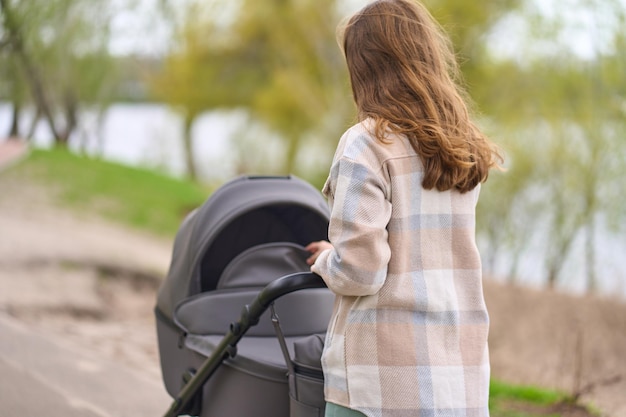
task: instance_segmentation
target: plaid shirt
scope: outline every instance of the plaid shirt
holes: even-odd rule
[[[335,249],[323,252],[312,267],[337,296],[327,335],[322,361],[325,377],[326,401],[361,411],[369,417],[423,416],[488,417],[489,364],[487,342],[489,320],[482,292],[481,260],[475,242],[475,209],[480,187],[468,192],[425,190],[421,185],[423,174],[422,164],[406,138],[394,135],[386,144],[375,139],[367,130],[363,122],[348,130],[340,140],[323,193],[328,198],[331,209],[329,238]]]

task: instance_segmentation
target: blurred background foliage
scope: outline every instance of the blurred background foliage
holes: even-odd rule
[[[110,48],[117,16],[138,7],[139,0],[0,0],[0,100],[10,103],[13,113],[9,131],[1,136],[31,138],[35,123],[23,126],[19,114],[29,107],[46,123],[58,146],[81,140],[76,131],[85,108],[103,115],[112,103],[123,101],[154,101],[167,104],[182,117],[186,172],[191,179],[197,178],[199,158],[194,158],[198,141],[211,138],[194,138],[193,125],[201,115],[216,111],[237,111],[244,115],[244,127],[234,140],[238,173],[297,174],[321,187],[338,137],[356,118],[343,58],[336,42],[336,28],[342,17],[367,3],[359,0],[158,0],[151,10],[172,36],[158,53],[113,54]],[[563,267],[574,258],[583,258],[586,291],[596,291],[607,241],[623,240],[626,208],[620,201],[626,190],[623,173],[626,167],[626,5],[623,0],[569,0],[551,3],[534,0],[424,0],[436,19],[448,30],[454,42],[477,119],[485,130],[506,152],[506,172],[494,172],[483,188],[479,209],[478,234],[487,272],[514,280],[524,274],[524,264],[531,262],[545,284],[553,288],[568,279]],[[260,156],[272,140],[279,143],[270,162]],[[620,277],[621,291],[626,285],[626,277]],[[150,38],[150,28],[142,35]]]

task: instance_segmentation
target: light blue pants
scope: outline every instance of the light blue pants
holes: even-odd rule
[[[344,407],[333,403],[327,402],[325,409],[325,417],[365,417],[365,415],[361,412]]]

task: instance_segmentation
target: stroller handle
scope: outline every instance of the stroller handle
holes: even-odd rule
[[[311,272],[304,272],[287,275],[271,282],[263,289],[249,307],[247,305],[249,316],[258,320],[271,304],[277,299],[287,294],[301,290],[319,288],[326,288],[326,284],[319,275]],[[242,313],[242,319],[245,312]],[[256,325],[256,322],[251,325]]]
[[[211,355],[184,386],[169,408],[164,417],[176,417],[184,413],[187,407],[224,360],[236,355],[236,345],[249,329],[257,324],[260,318],[276,299],[293,292],[306,289],[325,288],[326,284],[319,275],[311,272],[302,272],[284,276],[273,281],[264,287],[251,304],[244,306],[239,321],[232,323],[229,330]]]

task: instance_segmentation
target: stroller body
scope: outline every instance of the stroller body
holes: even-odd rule
[[[278,417],[323,415],[323,379],[319,363],[323,338],[332,310],[334,295],[312,276],[306,263],[307,253],[303,247],[310,242],[327,238],[329,210],[321,194],[309,184],[295,177],[239,177],[222,186],[201,206],[187,216],[176,235],[169,272],[159,290],[155,309],[160,360],[164,383],[169,394],[176,399],[183,388],[198,385],[196,373],[211,362],[210,377],[201,382],[191,401],[185,405],[184,414],[206,417],[230,416],[237,417],[267,416]],[[248,324],[250,305],[259,315]],[[309,393],[306,400],[295,394],[298,388]],[[268,296],[266,286],[280,288]],[[284,291],[296,281],[306,282]],[[276,312],[270,316],[269,305]]]

